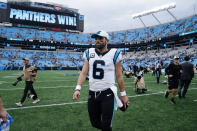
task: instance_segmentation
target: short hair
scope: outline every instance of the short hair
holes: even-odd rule
[[[190,59],[190,57],[189,56],[185,56],[184,59],[185,61],[189,61]]]

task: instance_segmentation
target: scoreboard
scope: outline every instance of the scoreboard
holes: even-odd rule
[[[1,3],[0,1],[0,22],[7,22],[12,23],[13,27],[14,26],[28,25],[30,27],[34,27],[32,26],[43,28],[56,28],[68,30],[79,31],[83,32],[84,28],[84,16],[79,14],[77,11],[75,11],[51,5],[46,5],[37,3],[37,4],[26,3],[22,4],[10,3]]]

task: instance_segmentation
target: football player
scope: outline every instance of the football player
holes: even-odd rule
[[[112,129],[112,120],[114,112],[116,108],[116,104],[115,104],[117,101],[119,108],[120,106],[121,110],[125,111],[129,103],[129,100],[126,94],[124,83],[124,80],[122,74],[122,64],[121,66],[122,56],[120,50],[116,49],[108,49],[107,45],[109,42],[109,36],[107,32],[103,31],[98,31],[97,33],[92,35],[91,37],[95,39],[95,48],[91,48],[86,50],[84,53],[84,64],[82,70],[78,79],[77,85],[75,91],[73,95],[73,99],[78,100],[80,96],[80,93],[81,87],[85,80],[88,73],[89,71],[89,83],[90,87],[89,89],[88,106],[88,110],[90,119],[92,126],[99,129],[103,131],[111,131]],[[120,90],[120,101],[117,95],[117,89],[115,86],[115,74]]]

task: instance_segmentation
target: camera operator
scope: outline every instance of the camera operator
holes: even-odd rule
[[[147,91],[147,90],[144,79],[142,71],[138,73],[134,80],[134,84],[136,89],[135,90],[137,94],[144,93]]]
[[[33,82],[35,82],[37,73],[37,68],[35,66],[31,66],[29,63],[29,59],[27,58],[22,59],[24,60],[24,63],[23,72],[17,79],[24,76],[25,83],[25,87],[23,95],[23,97],[22,97],[20,102],[16,103],[17,106],[21,107],[23,102],[24,102],[27,96],[28,91],[30,90],[31,94],[30,97],[34,100],[33,102],[34,104],[39,102],[41,100],[39,99],[38,99],[37,95],[33,87]]]

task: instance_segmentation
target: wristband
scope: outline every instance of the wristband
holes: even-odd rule
[[[120,92],[120,96],[126,96],[126,91],[122,91],[124,92]]]
[[[81,88],[81,85],[77,85],[75,89],[75,90],[79,90],[80,92]]]

